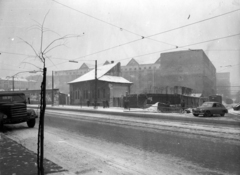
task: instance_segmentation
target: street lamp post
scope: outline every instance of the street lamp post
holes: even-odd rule
[[[14,76],[12,76],[12,89],[14,92]]]
[[[97,106],[97,88],[98,90],[97,85],[97,60],[95,60],[95,100],[94,107],[96,110]]]
[[[54,106],[54,71],[52,71],[52,106]]]

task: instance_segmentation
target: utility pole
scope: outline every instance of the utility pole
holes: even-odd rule
[[[97,106],[97,60],[95,60],[95,100],[94,107],[96,110]]]
[[[12,86],[14,92],[14,76],[12,76],[12,84],[13,88]]]
[[[54,71],[52,71],[52,106],[54,106]]]

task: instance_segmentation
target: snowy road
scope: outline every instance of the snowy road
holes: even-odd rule
[[[67,169],[73,174],[151,174],[240,174],[239,164],[240,160],[240,129],[216,126],[209,126],[190,123],[170,122],[145,119],[130,118],[126,118],[118,116],[111,116],[87,114],[83,115],[75,112],[57,112],[49,111],[45,120],[46,125],[45,129],[45,157]],[[12,138],[18,141],[31,150],[36,151],[37,129],[29,129],[23,124],[19,125],[9,125],[7,135]]]

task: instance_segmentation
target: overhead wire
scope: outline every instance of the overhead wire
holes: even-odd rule
[[[175,28],[161,32],[151,35],[144,37],[145,38],[151,37],[154,36],[159,35],[170,32],[176,30],[193,25],[199,23],[210,20],[216,18],[232,13],[239,11],[240,9],[238,9],[233,11],[232,11],[219,15],[209,18],[202,20],[189,24]],[[123,46],[128,44],[136,42],[143,39],[143,38],[134,40],[109,48],[98,51],[90,54],[73,59],[74,60],[76,60],[90,56],[103,52],[108,51],[108,50]],[[54,0],[53,1],[55,2],[62,5],[67,7],[71,9],[79,12],[83,14],[98,20],[106,23],[115,27],[119,27],[115,25],[102,20],[95,17],[82,12],[70,7],[58,2]],[[19,55],[35,57],[34,55],[30,55],[18,53],[5,52],[1,52],[3,53]],[[186,47],[188,46],[179,46],[181,47],[167,49],[162,51],[168,51],[173,50],[179,48]],[[52,57],[52,59],[68,60],[69,62],[69,59],[59,58]],[[143,55],[135,56],[138,57],[145,56],[149,54],[145,54]],[[159,52],[158,50],[157,52],[148,53],[150,54],[148,55],[153,54]],[[125,29],[124,29],[124,30],[128,31]],[[125,58],[128,59],[130,58]],[[85,60],[80,60],[83,61]],[[64,63],[59,63],[62,64]],[[55,64],[58,65],[60,64]],[[123,29],[122,27],[121,29]],[[139,36],[141,36],[140,34]],[[122,60],[124,60],[123,58]]]
[[[199,42],[185,45],[181,46],[179,46],[179,48],[183,48],[191,46],[205,43],[214,41],[227,38],[238,36],[240,35],[240,33],[236,34],[226,36],[213,39]],[[154,54],[164,52],[175,50],[177,49],[175,48],[169,48],[171,49],[167,49],[153,52],[140,55],[128,57],[129,58],[119,59],[115,61],[120,61],[129,59],[136,58],[140,57]],[[58,65],[63,64],[67,62],[63,62],[61,63],[55,65]]]
[[[106,24],[107,24],[113,27],[120,29],[121,31],[125,31],[134,35],[139,36],[142,38],[139,40],[146,38],[145,36],[138,34],[122,27],[120,27],[116,25],[101,19],[88,14],[81,11],[73,8],[57,1],[55,0],[51,0],[54,1],[56,3],[57,3],[65,7],[80,13],[94,19]],[[148,37],[149,40],[151,40],[162,43],[167,45],[176,46],[177,48],[177,45],[172,44],[165,42],[154,39]]]
[[[179,47],[179,48],[183,48],[191,46],[205,43],[214,41],[227,38],[238,36],[240,35],[240,33],[236,34],[230,35],[229,36],[221,37],[205,41],[203,41],[199,42],[186,45],[180,46]],[[145,54],[140,55],[127,58],[118,60],[119,61],[128,59],[140,57],[154,54],[158,53],[163,52],[174,50],[176,50],[176,48],[169,48],[171,49],[167,49],[153,52]]]
[[[168,30],[161,32],[151,35],[147,36],[146,38],[155,36],[170,32],[176,30],[191,26],[196,24],[204,22],[210,20],[220,17],[233,13],[238,12],[236,11],[240,11],[240,9],[238,9],[228,12],[218,15],[205,19],[195,22],[185,25],[178,27]]]
[[[133,32],[124,28],[120,27],[116,25],[103,20],[95,17],[93,16],[76,9],[75,9],[71,7],[61,3],[55,0],[51,0],[61,5],[78,12],[94,19],[102,22],[112,26],[121,29],[119,30],[124,30],[135,35],[142,37],[142,38],[138,40],[140,40],[145,38],[149,39],[149,38],[154,36],[159,35],[170,32],[176,30],[184,28],[190,26],[200,23],[210,20],[227,15],[233,13],[238,12],[236,11],[240,11],[240,9],[238,9],[228,12],[218,15],[208,18],[198,21],[185,25],[168,30],[154,34],[146,36],[143,36],[139,34]],[[166,43],[164,44],[168,44],[173,46],[174,45],[172,44]],[[136,42],[136,40],[133,41]],[[178,46],[176,45],[175,45],[174,46]]]
[[[15,55],[23,56],[36,57],[35,55],[31,55],[19,53],[11,52],[0,51],[0,53],[10,54]],[[54,59],[65,60],[69,61],[70,59],[63,58],[51,57],[51,59]]]
[[[145,38],[151,37],[156,35],[160,35],[166,33],[176,30],[190,26],[199,23],[210,20],[232,13],[239,11],[240,9],[239,9],[232,11],[222,14],[212,17],[198,21],[193,23],[178,27],[164,31],[163,32],[159,32],[159,33],[147,36]],[[72,60],[76,60],[90,56],[103,52],[120,47],[126,45],[142,40],[142,38],[140,39],[138,39],[127,42],[119,45],[115,46],[105,49],[89,54],[84,56],[78,57]],[[60,3],[54,0],[52,0],[58,3]],[[79,10],[73,9],[77,11]],[[65,6],[67,5],[62,4]],[[93,16],[89,15],[90,16],[92,17]],[[175,48],[180,48],[178,47],[177,47]],[[62,5],[61,2],[60,4]],[[69,8],[71,8],[70,6]],[[95,18],[94,16],[93,18]],[[109,24],[111,24],[110,22]]]

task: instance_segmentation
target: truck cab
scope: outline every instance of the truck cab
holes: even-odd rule
[[[36,118],[38,117],[33,109],[27,109],[27,104],[26,97],[24,93],[14,92],[0,92],[0,130],[2,130],[4,124],[15,124],[25,122],[27,122],[28,127],[32,128],[33,127],[35,126]]]

